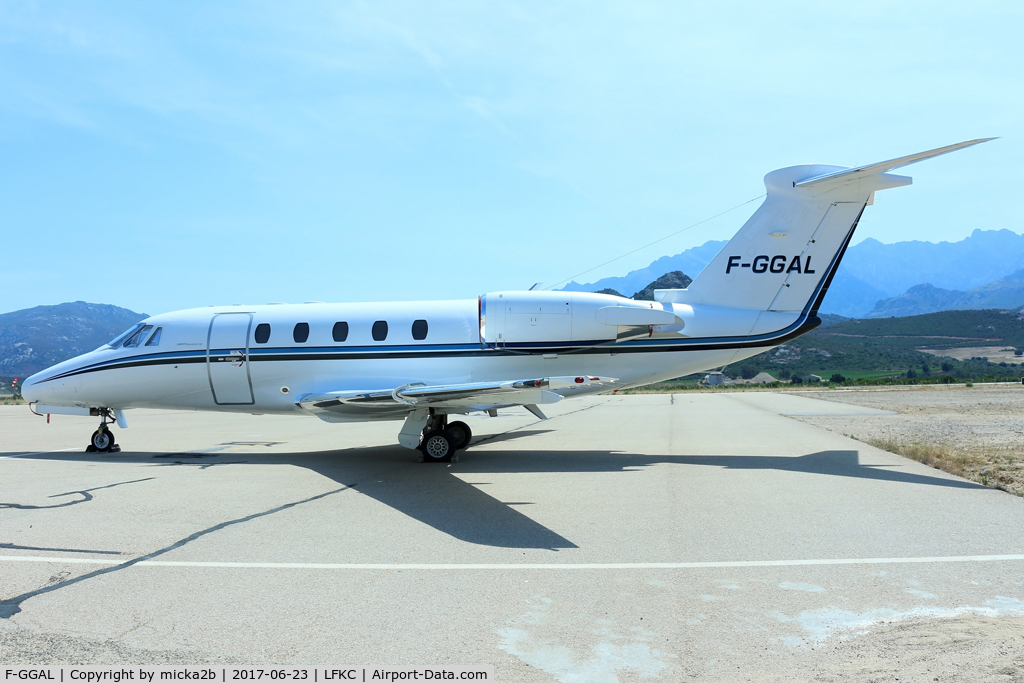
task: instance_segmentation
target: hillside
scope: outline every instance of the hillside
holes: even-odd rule
[[[635,300],[641,300],[654,301],[654,291],[658,289],[686,289],[692,281],[692,278],[680,271],[672,271],[664,275],[650,283],[641,290],[635,293],[631,298]]]
[[[692,282],[692,278],[680,271],[673,271],[663,275],[650,283],[645,287],[639,291],[635,292],[631,297],[627,297],[617,290],[610,288],[606,288],[594,291],[594,293],[605,294],[638,300],[654,301],[654,291],[657,289],[684,289]]]
[[[610,277],[583,284],[571,282],[563,287],[561,291],[574,291],[593,292],[608,289],[618,292],[639,292],[649,284],[666,274],[675,271],[687,273],[699,273],[718,253],[727,243],[723,241],[709,241],[699,246],[688,249],[676,255],[661,257],[644,268],[632,271],[621,277]]]
[[[1024,319],[1014,311],[1002,310],[980,310],[976,311],[949,311],[899,318],[851,320],[831,325],[826,333],[836,335],[843,334],[869,337],[895,339],[915,337],[928,337],[939,341],[929,342],[929,345],[940,344],[946,346],[974,346],[988,345],[994,339],[1011,346],[1024,346]],[[822,334],[822,330],[817,330],[812,334]]]
[[[928,284],[917,285],[899,296],[878,301],[873,308],[865,317],[870,318],[916,315],[946,310],[1015,309],[1024,305],[1024,268],[994,281],[965,291],[944,289]]]
[[[927,282],[944,289],[966,290],[1008,275],[1024,267],[1024,236],[1009,230],[984,230],[976,229],[965,239],[955,242],[940,242],[910,241],[885,244],[869,238],[850,248],[844,257],[843,264],[851,274],[892,296],[898,295],[915,285]]]
[[[1003,357],[1014,358],[1013,349],[1024,348],[1024,321],[1017,312],[998,310],[948,311],[912,317],[840,321],[817,329],[776,349],[743,362],[778,377],[811,373],[827,377],[837,373],[847,376],[874,376],[902,374],[911,369],[922,375],[926,365],[932,374],[979,378],[992,375],[1020,377],[1024,372],[1024,358],[997,363],[984,360],[994,348],[1009,349]],[[964,358],[960,360],[944,355],[944,350]],[[921,352],[922,347],[934,350],[932,354]],[[970,348],[978,347],[976,355]]]
[[[822,312],[857,318],[867,316],[879,301],[908,293],[910,302],[920,301],[901,309],[904,315],[925,313],[936,309],[951,310],[942,301],[959,302],[958,295],[979,290],[968,307],[958,303],[957,307],[979,309],[992,307],[1015,308],[1024,303],[1007,289],[1000,293],[979,291],[982,287],[1000,279],[1012,280],[1024,266],[1024,236],[1005,230],[974,230],[968,238],[955,242],[937,242],[910,241],[887,244],[869,238],[848,249],[822,306]],[[675,255],[659,258],[648,266],[621,277],[611,277],[584,284],[573,282],[563,288],[569,291],[595,291],[608,288],[621,292],[636,292],[666,272],[679,270],[696,276],[725,245],[726,241],[710,241]],[[938,292],[907,292],[926,282],[936,289],[958,293],[945,298]]]
[[[40,306],[0,315],[0,376],[12,376],[25,377],[52,365],[97,348],[146,316],[120,307],[103,304],[93,304],[79,301],[49,306]]]
[[[875,306],[877,302],[889,296],[886,292],[851,274],[844,259],[839,268],[831,284],[822,306],[822,311],[850,318],[857,318],[862,317]]]

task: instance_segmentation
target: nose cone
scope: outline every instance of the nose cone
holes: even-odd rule
[[[21,394],[24,399],[29,402],[42,402],[42,398],[44,393],[42,381],[46,379],[51,373],[48,369],[33,375],[23,381],[21,387]]]
[[[90,352],[55,365],[29,377],[22,383],[22,396],[26,401],[37,402],[42,405],[81,407],[88,399],[80,392],[79,379],[76,375],[76,371],[93,360],[96,352]]]

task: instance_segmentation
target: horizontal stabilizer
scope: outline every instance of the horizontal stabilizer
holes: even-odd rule
[[[996,139],[991,137],[962,142],[886,161],[854,168],[845,169],[806,179],[795,183],[795,187],[808,187],[831,181],[839,181],[884,173],[902,167],[978,144]]]

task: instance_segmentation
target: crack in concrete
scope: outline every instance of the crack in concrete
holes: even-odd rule
[[[0,549],[25,550],[31,550],[51,552],[77,553],[90,554],[117,555],[123,554],[118,551],[109,551],[89,549],[62,548],[50,547],[25,546],[12,543],[0,543]]]
[[[5,600],[0,600],[0,619],[8,619],[21,612],[21,603],[31,598],[61,589],[89,579],[123,570],[141,562],[146,561],[180,548],[197,539],[230,526],[244,523],[327,497],[352,488],[355,483],[301,500],[288,503],[263,511],[232,520],[226,521],[196,532],[165,547],[114,566],[101,569],[50,585],[39,588]]]
[[[25,505],[13,503],[0,503],[0,509],[21,509],[25,510],[42,509],[51,509],[70,506],[90,501],[95,497],[91,495],[91,492],[111,488],[118,486],[147,481],[154,479],[155,477],[147,478],[116,483],[77,491],[73,491],[49,496],[49,498],[58,498],[66,496],[78,495],[82,496],[82,498],[55,505],[42,506],[30,505]]]

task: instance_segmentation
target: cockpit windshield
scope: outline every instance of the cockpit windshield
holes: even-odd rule
[[[137,323],[111,341],[107,343],[107,346],[114,348],[119,348],[122,343],[141,329],[145,325],[142,323]]]
[[[123,344],[123,348],[134,348],[140,346],[140,345],[148,335],[149,332],[153,329],[153,325],[145,325],[136,332],[130,336],[128,338]]]

